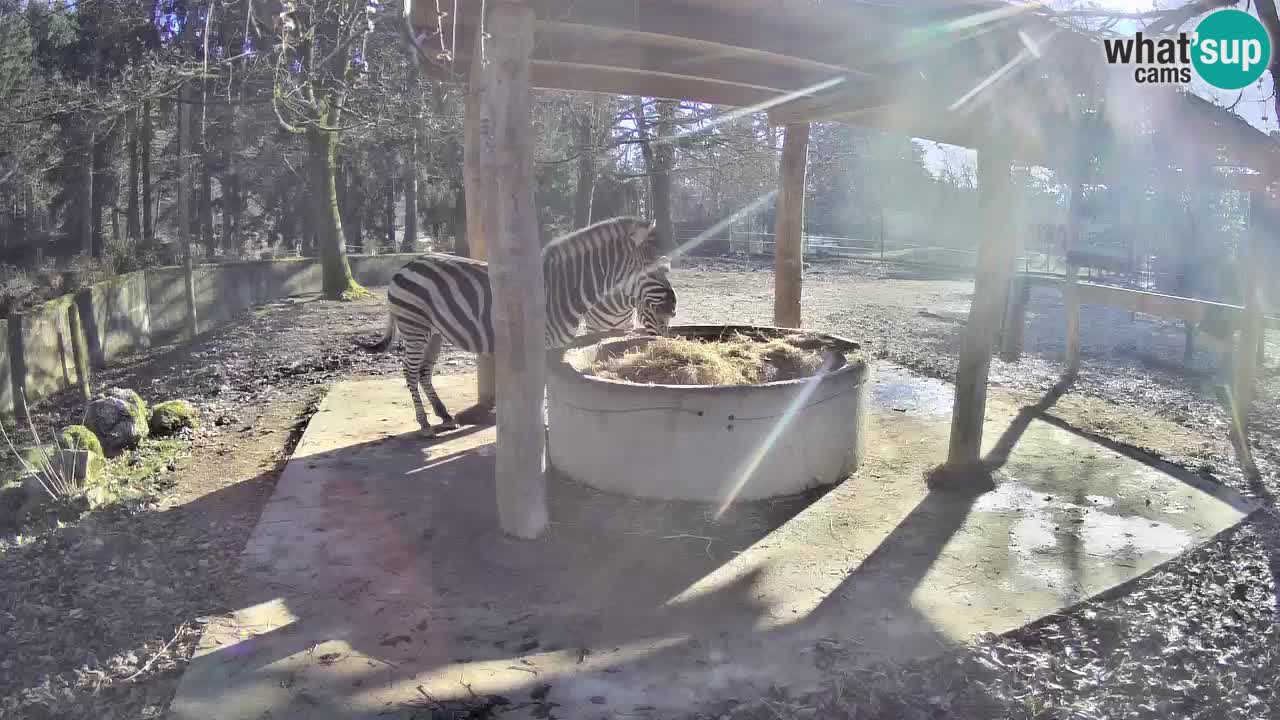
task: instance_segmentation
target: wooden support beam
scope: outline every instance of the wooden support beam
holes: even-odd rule
[[[1011,363],[1019,360],[1023,349],[1026,310],[1029,300],[1031,284],[1028,278],[1020,277],[1015,274],[1010,283],[1001,340],[1001,359]]]
[[[865,57],[866,53],[856,53],[861,33],[850,34],[844,30],[850,26],[833,16],[839,9],[822,7],[819,17],[825,16],[820,33],[806,28],[790,32],[761,32],[761,17],[740,17],[713,9],[696,7],[691,3],[668,3],[660,7],[638,7],[633,0],[594,0],[588,3],[577,0],[531,0],[540,21],[579,25],[585,30],[594,27],[645,35],[676,48],[684,46],[690,41],[712,44],[724,49],[733,49],[743,57],[768,55],[806,61],[813,65],[846,70],[851,58]],[[864,8],[846,17],[858,20],[862,33],[874,32],[874,21]]]
[[[1072,378],[1078,376],[1080,364],[1080,317],[1081,297],[1080,284],[1078,280],[1079,266],[1069,263],[1066,267],[1066,277],[1063,294],[1066,334],[1065,377]]]
[[[775,216],[775,279],[774,324],[779,327],[800,327],[803,266],[803,248],[804,212],[809,124],[798,123],[786,125],[779,174],[780,188]]]
[[[648,74],[672,79],[701,80],[730,88],[737,86],[780,94],[819,84],[844,75],[843,71],[808,67],[798,68],[784,58],[739,53],[732,49],[698,45],[674,50],[660,38],[617,31],[556,23],[539,23],[533,58],[533,83],[535,87],[546,87],[548,83],[566,85],[565,80],[555,77],[553,71],[577,67],[614,71],[620,77]],[[458,61],[471,58],[475,53],[476,43],[474,29],[462,28],[454,52]]]
[[[1078,246],[1081,223],[1081,206],[1083,199],[1082,171],[1078,168],[1071,181],[1070,195],[1068,201],[1068,216],[1066,245],[1065,249],[1068,260],[1065,269],[1066,276],[1063,293],[1066,328],[1066,362],[1065,377],[1074,378],[1078,375],[1080,363],[1080,317],[1081,295],[1078,276],[1079,266],[1070,261],[1074,250]]]
[[[1247,444],[1249,417],[1256,390],[1257,350],[1263,331],[1261,280],[1262,253],[1258,251],[1259,245],[1275,231],[1274,221],[1275,211],[1262,193],[1251,191],[1249,195],[1249,231],[1239,259],[1244,277],[1243,310],[1239,317],[1240,333],[1239,347],[1235,354],[1235,364],[1232,388],[1232,412],[1237,424],[1237,433],[1242,444]]]
[[[489,33],[479,98],[480,171],[492,179],[485,201],[495,224],[485,229],[492,289],[497,405],[496,486],[498,516],[504,533],[529,540],[540,536],[549,525],[546,501],[544,399],[546,375],[546,302],[537,216],[534,204],[533,145],[531,111],[530,57],[533,45],[534,11],[524,3],[505,0],[495,2],[487,24]]]
[[[1012,184],[1010,175],[1011,161],[1009,150],[994,141],[978,152],[978,176],[983,224],[987,231],[979,246],[974,296],[959,357],[947,467],[957,470],[974,469],[981,467],[981,450],[989,369],[995,337],[1003,318],[1005,307],[1003,302],[1013,268],[1014,232],[1011,209]]]
[[[480,58],[476,56],[473,61],[464,102],[464,180],[468,247],[471,258],[486,261],[488,240],[494,220],[494,208],[487,207],[496,192],[493,183],[493,177],[485,174],[480,167],[481,138],[480,133],[481,111],[480,103],[485,77],[481,71]],[[494,357],[485,352],[477,357],[477,414],[485,414],[495,403]],[[463,421],[475,421],[462,414]]]
[[[534,62],[532,69],[532,86],[538,89],[616,95],[653,97],[658,99],[679,100],[734,107],[765,106],[778,101],[780,91],[724,82],[716,79],[654,73],[634,69],[573,64],[549,61]],[[459,79],[446,68],[432,65],[424,68],[425,74],[432,79],[444,82],[455,82]],[[459,62],[473,62],[473,56],[459,56]]]
[[[1077,282],[1075,288],[1080,304],[1095,304],[1124,309],[1134,312],[1186,320],[1194,326],[1202,320],[1208,307],[1217,307],[1225,310],[1229,313],[1233,313],[1238,309],[1231,305],[1133,289],[1082,282]]]

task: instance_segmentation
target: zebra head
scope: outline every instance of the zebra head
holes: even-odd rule
[[[677,298],[668,276],[670,268],[670,259],[664,256],[657,262],[657,267],[641,276],[637,284],[635,309],[642,326],[649,334],[664,336],[668,334],[670,321],[677,311]]]
[[[619,217],[599,222],[551,241],[542,251],[542,255],[547,295],[547,347],[562,347],[572,340],[580,318],[590,312],[592,308],[611,296],[626,295],[635,298],[635,289],[644,277],[660,269],[656,224],[633,217]]]

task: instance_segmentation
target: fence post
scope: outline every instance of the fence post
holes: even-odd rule
[[[81,320],[80,306],[74,296],[68,304],[67,311],[69,330],[74,362],[76,369],[78,382],[81,392],[82,400],[87,404],[92,398],[90,367],[88,356],[87,340]]]
[[[1015,274],[1011,279],[1005,318],[1001,339],[1001,359],[1010,362],[1019,360],[1023,347],[1023,333],[1025,322],[1025,315],[1030,293],[1030,280],[1028,276],[1019,277]]]
[[[880,225],[879,224],[880,256],[881,261],[883,262],[885,258],[885,229],[884,210],[882,206],[879,211]]]
[[[23,328],[26,318],[24,314],[13,312],[8,319],[8,347],[10,362],[10,380],[12,388],[14,416],[15,420],[29,415],[25,394],[27,369],[23,333]]]

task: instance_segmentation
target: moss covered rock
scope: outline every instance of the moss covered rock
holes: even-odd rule
[[[151,410],[149,424],[151,434],[158,436],[165,436],[174,434],[183,429],[193,429],[199,426],[198,414],[196,410],[189,402],[182,400],[172,400],[155,405]]]
[[[97,436],[105,450],[112,451],[136,446],[149,432],[149,421],[146,403],[136,392],[126,389],[112,388],[99,395],[89,403],[86,409],[86,426]]]
[[[104,454],[102,445],[95,433],[84,425],[72,425],[64,429],[59,438],[59,444],[64,449],[86,450],[100,456]]]

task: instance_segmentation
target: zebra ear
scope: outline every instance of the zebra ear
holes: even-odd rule
[[[656,221],[652,221],[647,226],[643,225],[637,227],[630,237],[637,248],[642,247],[648,242],[652,241],[656,242]]]

